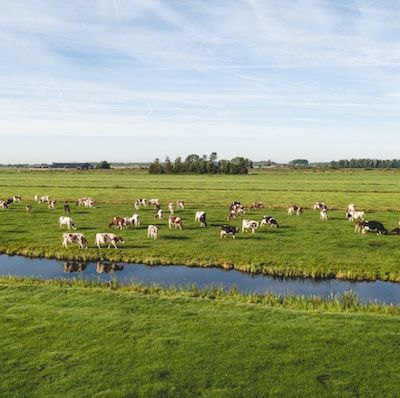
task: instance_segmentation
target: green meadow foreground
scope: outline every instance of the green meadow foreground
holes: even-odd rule
[[[400,281],[400,237],[395,235],[379,236],[372,233],[362,236],[354,232],[354,224],[347,221],[343,213],[349,203],[356,203],[358,209],[366,211],[366,219],[381,221],[389,231],[400,222],[400,171],[305,171],[271,170],[244,176],[171,176],[119,171],[101,172],[0,172],[0,197],[6,198],[16,194],[23,196],[23,202],[12,205],[9,210],[0,211],[0,252],[69,259],[102,259],[153,264],[177,264],[234,267],[241,270],[291,276],[334,277],[338,278]],[[159,198],[166,215],[163,221],[154,220],[154,210],[150,208],[138,210],[143,223],[140,228],[116,232],[124,237],[126,243],[120,250],[93,247],[96,232],[109,232],[108,224],[114,216],[131,216],[134,212],[132,204],[138,198]],[[245,218],[260,220],[263,214],[274,216],[282,227],[274,230],[268,226],[258,230],[254,236],[249,233],[239,233],[237,239],[219,240],[220,225],[227,223],[228,206],[235,199],[248,206],[255,201],[263,201],[266,209],[246,213]],[[89,240],[90,248],[85,251],[72,247],[64,250],[61,246],[61,232],[58,226],[58,217],[63,214],[62,207],[64,200],[71,204],[72,216],[79,229]],[[183,199],[187,205],[184,210],[175,213],[183,219],[184,231],[169,230],[167,224],[168,203]],[[319,213],[310,210],[315,201],[325,201],[330,209],[328,222],[319,221]],[[51,212],[44,203],[39,205],[33,202],[34,194],[49,195],[57,201],[57,209]],[[91,196],[97,203],[96,209],[86,209],[73,205],[76,198]],[[209,228],[201,228],[193,219],[196,210],[206,210]],[[303,206],[306,210],[302,216],[287,216],[287,206],[294,203]],[[156,224],[159,228],[159,240],[153,241],[145,238],[148,224]],[[34,205],[31,215],[25,212],[26,203]],[[240,227],[241,218],[228,223]]]
[[[308,304],[300,300],[286,305],[252,304],[230,295],[216,296],[147,289],[114,288],[52,282],[21,281],[4,278],[0,280],[0,356],[2,367],[0,382],[0,397],[39,397],[50,396],[89,397],[314,397],[396,397],[400,389],[400,315],[385,315],[385,309],[377,312],[357,312],[357,306],[348,310],[337,305],[327,306],[322,303],[309,306],[310,310],[299,310]]]
[[[400,390],[400,312],[399,307],[359,306],[351,296],[339,301],[326,302],[316,299],[246,296],[218,292],[178,291],[134,286],[100,285],[78,282],[22,280],[4,277],[0,281],[0,356],[1,366],[0,397],[86,396],[119,397],[396,397]],[[400,221],[400,173],[377,171],[348,172],[273,171],[244,176],[150,176],[146,174],[113,171],[80,173],[60,172],[0,172],[0,198],[22,195],[23,201],[0,213],[0,252],[70,259],[107,259],[116,261],[234,267],[244,270],[274,274],[400,280],[400,236],[357,235],[343,214],[351,201],[367,213],[367,219],[382,221],[390,231]],[[168,230],[167,220],[155,221],[153,208],[139,210],[142,220],[141,228],[120,231],[126,242],[120,249],[96,249],[93,244],[96,233],[110,231],[107,226],[112,217],[133,215],[132,203],[138,198],[159,198],[165,211],[169,202],[181,199],[187,203],[185,209],[176,213],[183,218],[184,231]],[[259,229],[255,235],[239,233],[237,239],[219,240],[219,230],[226,221],[229,204],[235,199],[249,206],[253,201],[263,201],[266,206],[263,210],[246,214],[246,218],[260,220],[263,214],[276,217],[282,227]],[[62,248],[58,222],[64,200],[70,202],[74,221],[90,242],[90,249]],[[315,201],[325,201],[331,209],[328,222],[319,221],[319,213],[309,210]],[[32,201],[35,194],[49,195],[58,202],[54,212]],[[86,209],[72,205],[76,198],[89,196],[96,200],[96,209]],[[210,226],[202,228],[194,222],[194,212],[205,209]],[[287,204],[297,203],[307,209],[301,217],[287,215]],[[146,239],[147,225],[151,223],[160,227],[157,241]],[[27,204],[34,206],[31,213],[24,212]],[[230,224],[240,226],[241,220],[232,220]]]

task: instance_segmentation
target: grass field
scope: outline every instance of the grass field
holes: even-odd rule
[[[372,234],[364,236],[354,233],[353,226],[343,215],[348,203],[353,202],[367,213],[367,219],[382,221],[389,230],[398,224],[400,217],[400,173],[396,171],[310,171],[275,170],[244,176],[153,176],[143,173],[121,171],[101,172],[0,172],[0,197],[6,198],[19,193],[24,200],[5,211],[0,211],[0,251],[12,254],[75,259],[102,259],[153,264],[177,264],[234,267],[245,271],[291,276],[334,277],[352,279],[385,280],[400,281],[400,237],[395,235],[379,236]],[[127,216],[133,214],[133,200],[143,198],[158,197],[166,211],[169,201],[186,200],[185,210],[176,213],[183,218],[185,230],[181,231],[168,230],[167,220],[155,221],[153,209],[140,209],[142,224],[141,228],[120,232],[127,242],[121,250],[93,248],[95,233],[108,231],[108,224],[113,216]],[[246,213],[246,218],[260,219],[263,214],[275,216],[281,225],[279,229],[264,228],[252,236],[248,233],[239,233],[237,240],[219,240],[220,225],[227,223],[227,207],[234,199],[248,205],[255,201],[263,201],[266,206],[264,210]],[[67,250],[61,248],[61,232],[56,221],[62,213],[62,201],[72,202],[83,195],[96,199],[97,207],[93,209],[72,206],[72,216],[78,227],[78,231],[85,233],[91,246],[86,252],[72,247]],[[325,201],[331,209],[328,222],[320,222],[318,213],[311,210],[314,201]],[[32,199],[35,194],[51,196],[59,202],[56,211],[49,211],[46,205],[34,204]],[[206,229],[193,222],[194,212],[205,209],[210,226]],[[286,208],[289,203],[297,203],[309,210],[299,217],[287,215]],[[146,240],[146,227],[151,223],[160,226],[158,241]],[[24,212],[26,203],[34,205],[31,215]],[[241,220],[236,219],[229,223],[240,227]]]
[[[0,328],[2,374],[0,381],[0,397],[89,396],[112,397],[397,397],[400,389],[400,319],[398,315],[388,315],[332,309],[322,311],[323,305],[310,306],[311,310],[297,310],[301,300],[282,308],[264,304],[247,303],[227,295],[213,299],[178,292],[119,289],[52,282],[18,281],[2,278],[0,282]]]
[[[45,282],[0,277],[0,359],[3,366],[0,387],[0,397],[87,396],[118,397],[396,397],[400,389],[400,316],[398,307],[359,306],[351,296],[332,302],[315,299],[244,296],[233,293],[164,290],[156,288],[105,286],[55,281]],[[24,201],[0,213],[0,252],[60,258],[95,259],[209,266],[216,265],[272,274],[400,280],[399,254],[400,236],[358,235],[344,216],[344,210],[351,201],[367,212],[368,218],[382,221],[390,230],[400,219],[400,173],[392,171],[273,171],[244,176],[158,176],[122,171],[78,173],[62,172],[12,172],[0,172],[0,198],[20,193]],[[169,230],[165,221],[155,222],[153,209],[139,210],[143,226],[134,230],[121,231],[127,243],[119,250],[93,248],[95,232],[108,231],[107,225],[113,216],[133,214],[132,203],[139,197],[159,197],[165,210],[169,201],[186,200],[186,209],[177,213],[184,219],[184,231]],[[275,216],[281,225],[279,229],[264,228],[254,235],[239,233],[237,239],[219,240],[219,228],[226,220],[228,206],[234,199],[248,205],[254,201],[263,201],[267,207],[263,211],[250,213],[245,217],[259,219],[263,214]],[[80,231],[88,237],[91,247],[85,251],[76,248],[62,249],[57,219],[62,213],[62,201],[71,202],[82,196],[92,196],[97,202],[96,209],[72,208],[72,215]],[[315,201],[325,201],[332,210],[328,222],[319,221],[319,214],[309,209]],[[34,204],[32,199],[35,194],[50,195],[58,201],[57,210],[51,211],[44,205]],[[210,227],[201,229],[193,220],[196,210],[206,210]],[[301,217],[287,215],[286,208],[289,203],[297,203],[308,209]],[[160,226],[159,240],[146,240],[146,227],[150,222]],[[33,204],[32,213],[25,213],[26,204]],[[239,226],[240,219],[230,223]]]

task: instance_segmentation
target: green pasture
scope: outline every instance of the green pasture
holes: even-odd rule
[[[258,397],[397,397],[400,390],[400,319],[398,315],[359,313],[348,310],[335,311],[313,309],[305,311],[289,307],[285,308],[242,301],[228,295],[217,296],[153,290],[89,286],[54,282],[16,281],[2,277],[0,281],[0,358],[2,366],[0,381],[0,397],[11,397]]]
[[[395,235],[381,236],[370,234],[363,236],[354,232],[354,225],[343,216],[348,203],[355,202],[358,208],[367,211],[367,220],[382,221],[389,230],[398,225],[400,218],[400,172],[368,170],[358,171],[325,171],[271,170],[245,176],[149,175],[144,172],[114,171],[106,172],[15,172],[0,172],[0,197],[6,198],[15,194],[22,195],[23,201],[0,213],[0,252],[69,259],[105,259],[128,262],[142,262],[150,264],[177,264],[234,267],[245,271],[291,276],[334,277],[352,279],[376,279],[400,281],[400,237]],[[167,215],[163,221],[154,220],[154,210],[150,208],[138,210],[143,222],[140,228],[121,231],[126,243],[119,250],[103,248],[99,250],[93,246],[95,233],[109,231],[107,226],[113,216],[129,216],[133,214],[133,201],[138,198],[159,198],[163,209],[167,210],[167,204],[181,198],[186,204],[185,210],[175,212],[183,219],[184,231],[168,230]],[[219,240],[220,225],[227,223],[228,206],[235,199],[248,206],[255,201],[262,201],[267,207],[260,211],[248,212],[244,218],[260,220],[263,214],[274,216],[282,227],[276,229],[265,227],[254,234],[240,232],[236,239]],[[56,220],[63,214],[62,203],[68,200],[72,209],[71,215],[81,232],[87,236],[91,247],[86,252],[77,248],[61,249],[61,233]],[[328,222],[320,221],[318,213],[311,210],[314,201],[325,201],[331,209]],[[49,211],[46,205],[33,204],[34,194],[49,195],[57,201],[56,211]],[[82,196],[89,196],[96,200],[97,206],[94,210],[74,206],[73,201]],[[196,210],[206,210],[209,227],[203,229],[193,221]],[[303,206],[306,210],[301,217],[287,215],[287,205],[293,203]],[[158,240],[154,241],[145,238],[148,224],[154,224],[160,227]],[[34,206],[31,215],[25,212],[26,203]],[[240,227],[241,218],[228,223]]]

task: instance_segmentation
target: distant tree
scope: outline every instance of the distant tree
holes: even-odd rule
[[[149,169],[149,173],[152,174],[163,174],[165,170],[164,171],[164,167],[161,164],[158,158],[156,158],[153,163],[150,164]]]
[[[165,173],[169,174],[173,174],[174,172],[174,168],[170,160],[169,156],[167,156],[165,160],[164,165]]]
[[[103,161],[99,162],[96,166],[96,169],[111,169],[111,164],[109,162],[105,161]]]
[[[288,163],[295,166],[307,166],[309,165],[309,161],[306,159],[295,159],[291,161]]]

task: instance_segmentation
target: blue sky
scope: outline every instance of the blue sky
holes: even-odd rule
[[[147,161],[159,157],[218,152],[219,157],[230,158],[240,154],[256,160],[288,161],[299,157],[317,161],[356,157],[400,158],[400,0],[237,0],[233,1],[91,0],[46,1],[0,0],[0,163],[21,162],[106,160],[115,161]]]

